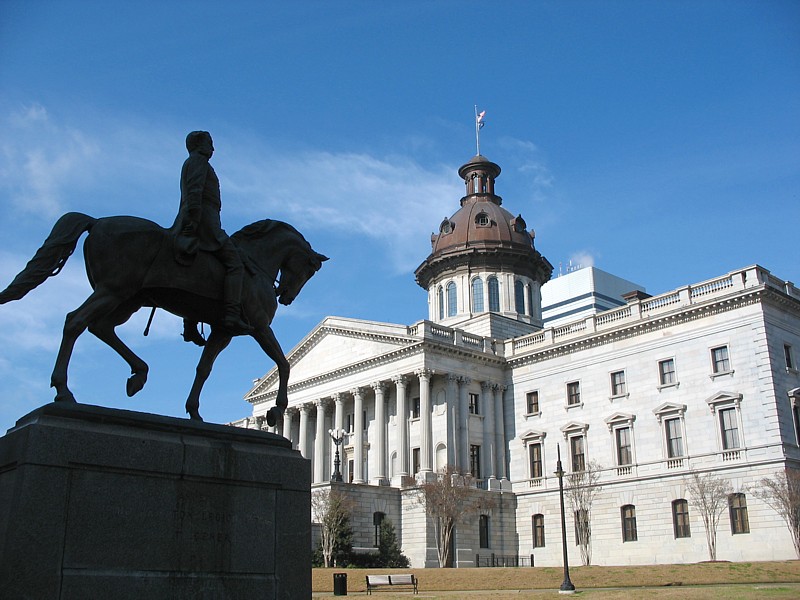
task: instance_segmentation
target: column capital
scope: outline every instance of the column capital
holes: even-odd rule
[[[320,408],[324,410],[328,408],[329,407],[331,403],[331,399],[327,398],[319,398],[321,399],[317,399],[314,403],[319,411]]]
[[[405,386],[408,382],[408,378],[404,375],[397,375],[392,377],[392,382],[397,386]]]
[[[446,377],[447,377],[448,383],[460,383],[461,379],[462,378],[458,375],[452,373],[448,373]]]
[[[470,377],[466,376],[461,376],[459,379],[460,383],[467,386],[471,384],[472,379]]]
[[[363,397],[363,396],[365,389],[364,387],[356,387],[349,390],[349,392],[353,397]]]
[[[316,404],[312,402],[307,402],[305,403],[304,403],[299,406],[299,410],[301,414],[309,414],[311,408]]]
[[[415,371],[415,375],[420,379],[429,380],[433,374],[433,370],[428,368],[422,368]]]
[[[294,406],[290,407],[285,408],[285,415],[291,417],[299,413],[299,411],[298,407]]]
[[[387,385],[385,382],[381,381],[377,381],[370,384],[373,389],[376,393],[377,394],[380,390],[381,394],[387,390]]]
[[[341,406],[344,403],[345,399],[345,394],[340,392],[339,392],[332,394],[331,398],[337,406]]]
[[[493,389],[496,384],[494,382],[488,381],[482,381],[480,385],[483,390],[488,390]]]

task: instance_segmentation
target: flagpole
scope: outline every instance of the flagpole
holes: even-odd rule
[[[479,134],[479,129],[480,129],[478,120],[478,116],[477,105],[475,105],[475,124],[476,146],[476,155],[480,155]]]

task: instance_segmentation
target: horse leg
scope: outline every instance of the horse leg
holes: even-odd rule
[[[62,339],[51,378],[51,386],[56,389],[55,401],[75,402],[74,396],[67,386],[67,374],[69,362],[77,339],[97,318],[114,310],[119,304],[119,299],[102,291],[95,290],[80,307],[66,316]]]
[[[208,338],[202,352],[200,360],[196,368],[196,373],[192,387],[188,398],[186,402],[185,408],[191,419],[201,421],[203,420],[199,413],[199,400],[202,387],[212,371],[213,365],[217,357],[228,345],[233,337],[230,334],[221,330],[212,330]]]
[[[115,328],[128,320],[133,313],[142,306],[137,302],[130,302],[120,306],[112,314],[98,320],[89,326],[89,331],[113,349],[127,362],[131,369],[131,376],[126,383],[126,393],[130,398],[143,388],[146,383],[149,369],[148,365],[125,344],[120,339],[115,332]]]
[[[252,334],[254,338],[267,355],[275,362],[278,370],[279,378],[279,387],[276,399],[276,406],[271,408],[267,414],[267,422],[269,426],[274,426],[283,415],[288,403],[288,382],[290,370],[290,366],[271,328],[268,326],[265,328],[261,328]]]

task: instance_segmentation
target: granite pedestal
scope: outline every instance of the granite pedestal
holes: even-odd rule
[[[305,599],[311,597],[310,514],[310,465],[284,438],[264,432],[91,406],[50,403],[26,415],[0,441],[0,598],[45,600],[210,599]]]

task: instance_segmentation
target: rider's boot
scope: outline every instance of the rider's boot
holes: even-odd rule
[[[225,311],[223,323],[225,329],[230,333],[236,335],[249,334],[253,332],[253,328],[246,322],[242,318],[240,304],[228,303],[225,307]]]
[[[198,323],[195,321],[184,319],[183,324],[183,331],[182,336],[185,342],[189,342],[202,347],[205,345],[206,341],[201,335],[197,329]]]

